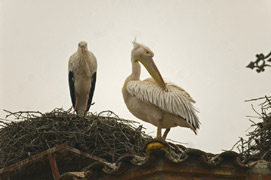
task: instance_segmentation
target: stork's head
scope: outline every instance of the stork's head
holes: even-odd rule
[[[84,52],[88,50],[87,46],[87,42],[83,41],[82,41],[78,43],[78,51],[83,53]]]
[[[131,53],[131,59],[132,63],[137,62],[138,62],[142,63],[149,73],[153,78],[156,82],[156,83],[166,90],[167,90],[166,85],[158,69],[153,60],[154,53],[146,46],[142,44],[138,43],[134,41],[133,43],[134,47]]]

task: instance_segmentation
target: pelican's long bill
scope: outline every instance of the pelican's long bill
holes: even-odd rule
[[[152,77],[157,83],[160,86],[165,90],[167,91],[166,85],[159,71],[152,58],[153,57],[147,56],[142,56],[144,57],[139,59],[139,60],[144,66]]]

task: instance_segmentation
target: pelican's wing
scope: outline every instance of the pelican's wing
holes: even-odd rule
[[[69,72],[68,73],[68,79],[69,83],[70,95],[72,101],[73,107],[75,107],[75,103],[76,99],[75,95],[74,80],[74,72],[73,74],[74,64],[75,56],[73,56],[75,55],[71,56],[69,61],[68,68]]]
[[[92,75],[91,85],[89,94],[89,98],[87,107],[87,111],[88,111],[91,105],[92,101],[95,88],[96,82],[96,78],[97,72],[93,72],[95,73]]]
[[[167,92],[162,88],[156,84],[156,82],[152,79],[147,79],[144,81],[130,81],[127,85],[127,89],[130,94],[136,97],[142,101],[148,102],[156,106],[165,111],[181,117],[189,123],[195,130],[199,128],[199,122],[198,118],[196,114],[196,110],[192,103],[195,102],[187,92],[181,88],[175,85],[167,84],[168,91]]]

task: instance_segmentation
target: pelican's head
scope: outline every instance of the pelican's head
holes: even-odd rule
[[[167,90],[166,85],[158,69],[153,60],[154,53],[146,46],[142,44],[138,43],[134,41],[133,43],[134,47],[131,53],[131,57],[132,63],[134,62],[138,62],[142,63],[152,77],[156,82],[159,85],[166,90]]]
[[[78,51],[80,52],[84,52],[88,50],[87,46],[87,42],[83,41],[82,41],[78,43]]]

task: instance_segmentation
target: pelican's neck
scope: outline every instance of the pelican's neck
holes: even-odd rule
[[[140,62],[132,62],[132,72],[130,76],[130,80],[139,80],[140,78],[141,71],[141,67],[139,63]]]
[[[123,86],[122,91],[125,103],[128,99],[128,98],[130,95],[127,90],[127,85],[129,81],[138,80],[140,79],[141,68],[139,63],[137,62],[133,62],[132,60],[132,72],[126,79]]]

